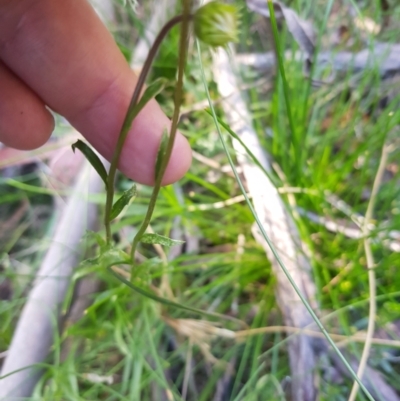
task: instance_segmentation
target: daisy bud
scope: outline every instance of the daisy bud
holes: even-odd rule
[[[213,47],[225,46],[230,42],[237,42],[238,25],[239,15],[237,8],[235,6],[221,3],[216,1],[212,1],[199,8],[194,15],[194,31],[197,38],[203,42]]]

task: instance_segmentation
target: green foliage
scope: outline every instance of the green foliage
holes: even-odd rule
[[[161,167],[163,159],[166,157],[167,151],[168,139],[169,139],[167,130],[165,129],[163,132],[160,143],[159,148],[157,155],[155,169],[155,179],[156,181],[161,171]]]
[[[108,184],[107,180],[108,176],[107,172],[103,164],[100,159],[96,154],[85,142],[79,140],[70,146],[75,153],[75,149],[79,149],[90,163],[102,179],[105,185],[107,189]]]
[[[161,92],[165,87],[168,81],[164,78],[156,78],[152,83],[148,85],[136,106],[130,111],[130,115],[132,120],[137,116],[147,103]]]
[[[157,234],[153,233],[147,233],[142,236],[140,240],[142,243],[151,244],[158,244],[169,247],[176,245],[179,245],[184,243],[184,241],[176,240]]]
[[[110,216],[110,220],[114,220],[131,201],[136,197],[137,193],[137,188],[134,184],[131,188],[123,192],[121,196],[114,204],[112,208]]]

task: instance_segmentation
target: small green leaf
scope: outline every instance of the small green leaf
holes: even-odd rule
[[[108,175],[106,170],[103,164],[100,159],[88,145],[84,142],[80,140],[77,141],[77,142],[71,145],[73,151],[74,153],[76,148],[80,150],[96,171],[102,179],[104,182],[107,189],[107,183]]]
[[[101,249],[100,253],[97,257],[87,259],[81,262],[78,267],[80,269],[88,269],[96,267],[105,268],[108,266],[123,264],[131,265],[131,260],[130,255],[118,248],[114,246],[110,245],[106,245],[103,249]]]
[[[93,241],[97,243],[101,250],[105,250],[107,248],[107,244],[105,239],[98,233],[90,230],[87,230],[86,233],[86,237],[91,241]]]
[[[179,245],[184,243],[184,241],[176,240],[157,234],[149,233],[147,233],[142,236],[140,240],[142,243],[151,244],[159,244],[161,245],[171,247],[169,246]]]
[[[110,246],[106,251],[102,252],[98,258],[98,262],[99,264],[102,268],[106,268],[109,266],[124,264],[126,264],[130,265],[132,262],[130,256],[126,253],[120,249],[112,246]]]
[[[133,185],[132,188],[128,189],[129,190],[124,191],[120,198],[114,203],[110,216],[110,221],[114,219],[120,214],[124,207],[128,205],[133,198],[137,196],[137,190],[136,185]]]
[[[169,136],[168,135],[168,131],[164,128],[159,148],[157,155],[155,169],[155,180],[157,180],[158,176],[160,173],[162,162],[166,154],[166,150],[167,148]]]
[[[163,78],[158,78],[148,86],[135,107],[129,111],[129,118],[131,122],[135,118],[148,102],[163,90],[167,83],[167,79]]]

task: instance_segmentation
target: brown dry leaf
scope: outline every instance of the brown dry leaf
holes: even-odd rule
[[[213,364],[225,364],[225,362],[214,357],[210,350],[210,344],[212,340],[220,335],[226,337],[233,339],[234,337],[234,332],[232,331],[217,327],[219,323],[213,322],[209,322],[204,320],[186,319],[175,319],[164,316],[163,320],[181,336],[188,338],[191,342],[193,344],[197,345],[201,350],[206,360]]]

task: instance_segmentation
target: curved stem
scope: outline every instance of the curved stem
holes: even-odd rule
[[[375,322],[377,309],[376,300],[376,277],[374,268],[375,266],[373,255],[371,247],[370,230],[369,225],[372,219],[376,199],[382,180],[389,152],[389,146],[384,143],[382,150],[380,162],[378,168],[373,185],[371,196],[368,204],[362,227],[362,233],[364,237],[364,246],[368,271],[369,291],[369,312],[367,332],[363,351],[357,373],[358,378],[362,380],[367,364],[368,359],[373,341],[373,336],[375,329]],[[352,388],[348,401],[353,401],[356,399],[359,388],[359,384],[355,381]]]
[[[189,14],[189,6],[185,0],[183,13],[182,13],[180,22],[182,22],[181,28],[178,65],[178,73],[174,101],[174,111],[172,119],[170,133],[165,155],[161,163],[160,169],[157,176],[149,204],[145,217],[139,229],[132,242],[131,255],[133,265],[132,270],[135,264],[135,253],[138,243],[145,232],[150,222],[161,186],[162,180],[168,164],[172,151],[176,135],[180,112],[180,106],[182,102],[183,90],[183,83],[184,69],[186,61],[189,23],[193,16]],[[130,277],[134,277],[133,273]]]
[[[127,111],[118,139],[109,170],[107,194],[105,212],[105,223],[107,243],[111,243],[111,237],[110,216],[113,204],[114,190],[114,182],[118,163],[126,138],[131,127],[132,122],[135,116],[135,107],[137,104],[144,85],[145,81],[155,57],[162,42],[168,33],[172,28],[183,20],[183,15],[176,16],[166,23],[156,38],[153,45],[150,50],[147,57],[140,74]]]

